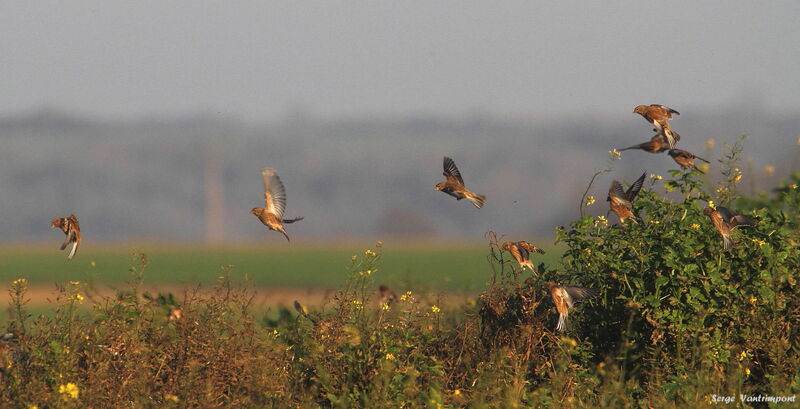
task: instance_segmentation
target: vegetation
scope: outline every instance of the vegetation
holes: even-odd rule
[[[702,408],[715,406],[713,395],[738,397],[733,407],[743,407],[738,394],[792,396],[800,392],[800,295],[796,275],[800,262],[798,216],[800,172],[767,197],[739,198],[737,191],[736,155],[732,155],[728,177],[714,192],[705,192],[696,172],[671,172],[672,180],[653,175],[634,203],[638,224],[612,225],[606,217],[583,216],[567,228],[558,228],[558,240],[566,249],[559,264],[539,263],[536,274],[524,273],[497,246],[504,238],[488,233],[490,282],[474,303],[446,309],[439,300],[414,290],[397,294],[397,301],[379,297],[375,289],[385,256],[381,243],[351,258],[348,280],[323,309],[282,310],[276,319],[252,308],[253,289],[233,284],[231,268],[223,269],[211,293],[189,290],[182,296],[142,294],[140,282],[149,269],[147,256],[138,255],[127,286],[114,297],[97,296],[84,283],[72,282],[62,287],[54,316],[33,318],[26,310],[26,279],[12,282],[9,329],[17,337],[0,343],[0,401],[19,407],[219,407],[432,408],[455,407],[488,408],[538,407],[567,408]],[[549,294],[541,287],[548,280],[600,289],[600,296],[575,308],[566,333],[554,333],[556,317]],[[722,240],[702,211],[709,201],[737,208],[757,220],[756,227],[734,231],[737,247],[723,252]],[[75,313],[81,303],[92,305],[89,313]],[[661,180],[665,193],[657,192]]]
[[[151,262],[146,279],[147,285],[214,285],[217,279],[219,266],[233,264],[240,275],[247,275],[253,286],[335,288],[341,285],[347,278],[346,266],[355,250],[371,244],[350,243],[334,245],[320,243],[274,246],[265,243],[257,246],[195,247],[145,244],[138,247],[138,251],[146,253]],[[434,242],[419,244],[393,241],[387,244],[387,251],[381,262],[381,283],[399,287],[411,283],[433,289],[459,291],[478,291],[486,284],[485,245],[481,243],[461,243],[451,244]],[[127,268],[130,262],[130,246],[94,247],[88,244],[75,260],[65,264],[65,255],[52,246],[28,246],[0,247],[0,281],[9,282],[20,277],[28,278],[31,287],[52,289],[53,283],[69,280],[92,281],[100,285],[119,285],[129,279]],[[536,258],[553,264],[559,260],[559,250],[551,246],[546,246],[547,254]]]

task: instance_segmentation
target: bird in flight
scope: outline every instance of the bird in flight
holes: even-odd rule
[[[284,212],[286,207],[286,196],[285,189],[275,169],[265,168],[261,172],[263,181],[265,206],[264,208],[253,208],[250,213],[256,215],[262,223],[271,230],[280,232],[290,241],[289,237],[283,225],[284,223],[289,224],[303,219],[303,217],[298,217],[294,219],[283,219]]]
[[[635,217],[632,212],[632,204],[639,192],[643,184],[646,175],[646,171],[631,185],[626,192],[619,181],[613,180],[610,187],[607,198],[611,209],[619,218],[620,222],[624,224],[629,218],[632,222],[636,223]]]
[[[679,149],[670,149],[668,153],[673,159],[677,163],[684,169],[688,168],[700,172],[700,173],[705,173],[695,165],[694,160],[695,158],[707,163],[711,163],[707,160],[699,157],[687,151]]]
[[[596,289],[574,286],[562,286],[550,281],[545,283],[545,287],[549,290],[554,303],[559,314],[559,318],[556,330],[561,331],[565,331],[567,326],[567,322],[569,310],[576,304],[598,295],[599,291]]]
[[[469,200],[476,208],[482,208],[484,204],[486,196],[474,193],[466,189],[460,172],[451,158],[444,156],[443,161],[444,174],[446,181],[438,183],[433,190],[441,191],[449,195],[454,197],[458,200],[465,199]]]
[[[679,112],[663,105],[652,104],[650,105],[640,105],[634,108],[633,112],[640,115],[645,118],[646,121],[654,126],[654,130],[666,140],[670,149],[674,149],[677,142],[678,138],[669,125],[668,120],[672,119],[673,115],[679,115]]]
[[[530,254],[533,253],[545,254],[545,252],[537,247],[525,241],[519,241],[515,243],[510,241],[507,241],[502,244],[502,249],[509,252],[518,263],[523,270],[526,267],[535,272],[535,269],[530,258]]]
[[[669,149],[669,146],[667,141],[661,134],[657,134],[652,137],[650,141],[639,144],[622,149],[618,149],[618,151],[622,151],[634,149],[640,149],[647,152],[652,153],[660,153]],[[680,135],[675,132],[673,132],[676,142],[680,140]]]
[[[52,219],[50,227],[53,228],[59,228],[66,236],[65,240],[59,249],[64,250],[72,242],[72,248],[67,258],[70,260],[75,256],[76,252],[82,241],[82,238],[80,230],[80,226],[77,218],[74,214],[70,214],[70,216],[65,218],[56,218]]]
[[[703,210],[703,214],[709,216],[713,224],[715,230],[720,233],[723,239],[723,248],[728,249],[736,247],[731,237],[731,230],[741,226],[755,227],[755,222],[752,218],[736,213],[725,207],[720,206],[713,208],[709,206]]]

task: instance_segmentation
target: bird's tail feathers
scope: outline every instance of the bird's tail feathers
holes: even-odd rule
[[[558,323],[556,329],[558,331],[565,331],[566,329],[566,323],[567,319],[566,315],[562,314],[559,314],[559,318]]]
[[[72,260],[75,255],[77,250],[78,244],[77,240],[72,242],[73,245],[71,250],[68,256],[68,260]]]
[[[279,231],[286,237],[287,241],[291,242],[290,241],[290,239],[288,235],[284,229],[280,229]]]
[[[471,192],[466,192],[465,197],[467,199],[477,208],[481,209],[484,205],[484,201],[485,203],[486,196],[478,194]]]
[[[731,238],[730,235],[723,235],[724,248],[725,250],[733,248],[737,247]]]

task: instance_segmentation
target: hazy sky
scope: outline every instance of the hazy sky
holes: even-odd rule
[[[684,1],[658,2],[624,1],[490,2],[458,1],[146,1],[95,1],[0,2],[0,114],[12,114],[48,104],[79,113],[124,117],[159,114],[178,115],[200,111],[258,119],[276,118],[297,107],[322,116],[397,115],[420,113],[455,114],[476,110],[503,115],[546,116],[588,111],[628,116],[635,104],[659,102],[678,108],[758,105],[789,112],[800,111],[800,23],[800,1]]]

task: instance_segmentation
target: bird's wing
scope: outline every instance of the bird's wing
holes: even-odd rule
[[[72,228],[77,231],[80,232],[80,227],[78,219],[74,214],[70,214],[68,218],[69,221]]]
[[[751,218],[747,216],[735,213],[728,208],[719,206],[717,210],[723,219],[731,228],[735,228],[741,226],[748,226],[750,227],[755,226],[755,221]]]
[[[574,286],[564,286],[564,289],[573,301],[575,303],[583,301],[593,297],[599,294],[599,291],[596,289]]]
[[[613,180],[608,193],[610,197],[621,200],[626,201],[626,194],[621,184],[617,180]]]
[[[455,178],[462,186],[464,182],[459,170],[452,159],[445,156],[443,160],[444,175],[448,178],[449,182],[451,177]]]
[[[667,115],[671,120],[671,115],[679,115],[681,114],[677,111],[671,108],[662,105],[659,106],[664,109],[667,113]]]
[[[646,171],[635,181],[625,193],[625,197],[628,201],[633,202],[638,194],[643,184],[644,180],[646,176]]]
[[[261,170],[264,187],[264,191],[265,207],[266,211],[275,215],[280,219],[284,213],[286,205],[286,196],[285,189],[275,169],[265,168]]]
[[[520,241],[516,244],[530,252],[533,252],[541,254],[545,254],[545,252],[534,245],[525,241]]]

